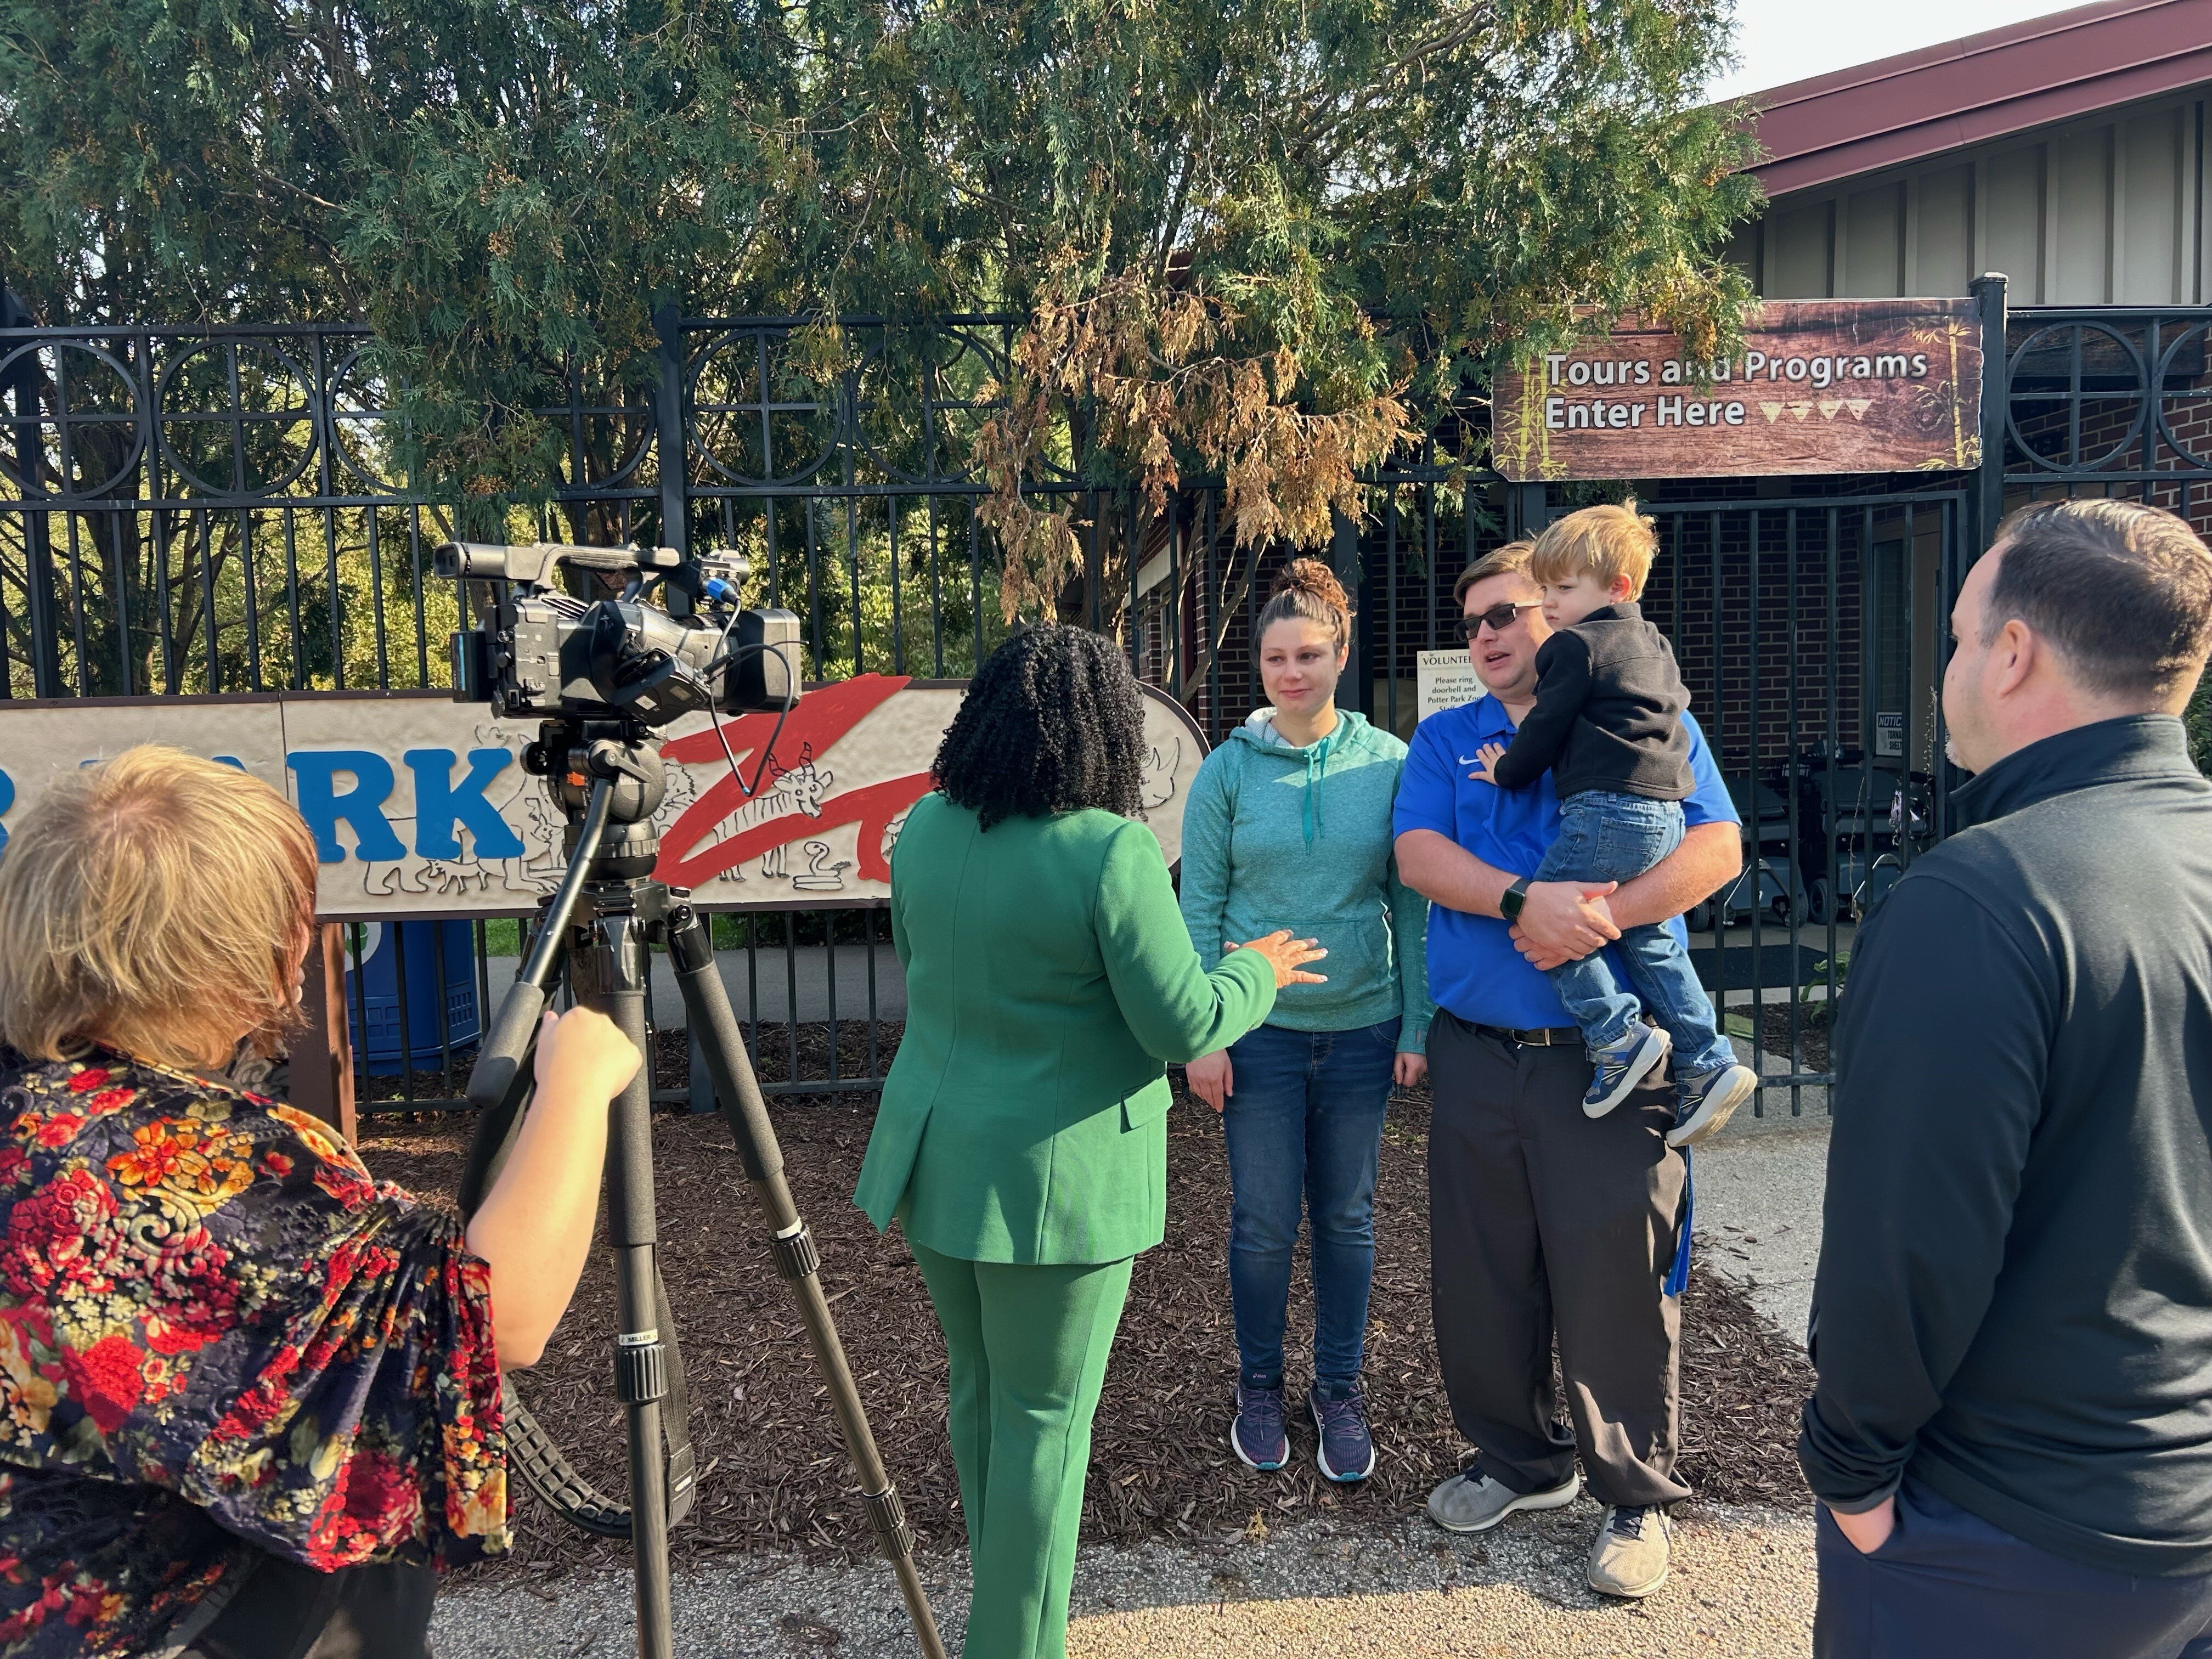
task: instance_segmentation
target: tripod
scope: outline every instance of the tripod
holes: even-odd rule
[[[538,1023],[564,959],[576,1001],[600,1010],[646,1054],[649,945],[664,945],[751,1189],[769,1224],[776,1267],[793,1288],[815,1363],[823,1379],[879,1545],[892,1565],[926,1659],[945,1655],[911,1553],[912,1534],[878,1453],[817,1276],[819,1255],[784,1177],[781,1154],[714,957],[705,919],[687,897],[651,878],[659,845],[651,822],[666,787],[659,744],[633,721],[564,720],[546,721],[523,758],[566,814],[566,873],[542,908],[532,948],[482,1047],[467,1091],[480,1115],[461,1183],[461,1210],[473,1214],[520,1126]],[[634,1546],[638,1652],[642,1659],[673,1659],[668,1532],[690,1509],[696,1480],[684,1365],[659,1267],[650,1127],[651,1059],[611,1106],[606,1186],[607,1222],[617,1278],[616,1394],[626,1416],[629,1482],[628,1505],[603,1497],[568,1462],[508,1385],[504,1400],[511,1453],[531,1487],[573,1523],[603,1535],[630,1537]]]

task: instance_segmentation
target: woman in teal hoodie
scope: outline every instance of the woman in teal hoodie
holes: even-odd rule
[[[1187,1067],[1190,1088],[1222,1113],[1233,1194],[1230,1273],[1240,1367],[1231,1448],[1251,1468],[1273,1469],[1287,1462],[1283,1344],[1293,1252],[1303,1212],[1309,1222],[1316,1310],[1315,1378],[1306,1405],[1317,1432],[1316,1463],[1330,1480],[1358,1480],[1372,1472],[1375,1457],[1358,1379],[1374,1256],[1372,1212],[1381,1133],[1390,1087],[1419,1082],[1430,1014],[1423,956],[1427,902],[1400,880],[1392,852],[1391,808],[1407,746],[1333,701],[1348,653],[1352,615],[1343,589],[1324,563],[1299,558],[1285,570],[1255,628],[1261,684],[1270,699],[1204,762],[1187,802],[1182,827],[1181,907],[1193,940],[1210,969],[1230,941],[1255,936],[1254,917],[1316,939],[1329,952],[1327,984],[1285,988],[1264,1025]]]

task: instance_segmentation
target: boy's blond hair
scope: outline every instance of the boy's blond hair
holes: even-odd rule
[[[1633,499],[1622,503],[1593,506],[1570,514],[1547,526],[1536,539],[1530,557],[1530,572],[1538,582],[1546,584],[1579,574],[1589,574],[1608,587],[1616,578],[1626,577],[1631,584],[1630,600],[1641,597],[1658,548],[1653,522],[1638,513]]]
[[[151,744],[132,748],[106,762],[59,775],[10,832],[0,860],[0,1038],[29,1057],[52,1060],[99,1041],[142,1060],[189,1068],[227,1066],[241,1036],[268,1054],[298,1023],[296,968],[313,927],[318,853],[301,817],[275,789],[240,770]]]

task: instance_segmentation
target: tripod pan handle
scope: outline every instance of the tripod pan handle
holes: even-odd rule
[[[465,1097],[479,1111],[495,1108],[506,1098],[527,1054],[547,1000],[544,988],[519,978],[502,1000],[469,1078]]]

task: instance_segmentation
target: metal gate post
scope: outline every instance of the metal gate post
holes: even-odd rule
[[[1979,464],[1972,495],[1974,509],[1966,531],[1971,544],[1961,551],[1955,570],[1946,570],[1944,602],[1947,607],[1966,568],[1987,549],[2003,515],[2005,453],[2008,428],[2009,374],[2006,341],[2008,277],[2002,273],[1987,273],[1972,280],[1969,286],[1977,306],[1982,336],[1983,370]]]
[[[1347,664],[1340,684],[1339,704],[1372,717],[1374,698],[1370,642],[1372,623],[1371,607],[1362,599],[1362,562],[1359,549],[1359,527],[1357,521],[1332,507],[1333,533],[1328,560],[1334,574],[1359,611],[1354,621]],[[1347,684],[1352,693],[1349,698],[1341,694]]]
[[[688,471],[687,435],[684,418],[684,348],[681,307],[672,295],[662,295],[653,315],[659,342],[657,357],[659,374],[653,404],[661,523],[660,544],[689,556],[687,484]]]
[[[56,576],[52,553],[50,510],[41,507],[43,447],[39,433],[39,366],[36,353],[24,349],[12,375],[15,420],[15,459],[23,500],[22,517],[27,561],[27,617],[33,696],[49,699],[64,695],[58,657],[59,624]],[[0,282],[0,329],[27,329],[36,325],[34,319],[3,282]],[[66,434],[67,410],[57,409],[58,430]],[[64,465],[68,465],[67,435],[63,436]],[[0,383],[0,400],[4,400],[9,387]],[[70,481],[65,476],[60,483],[66,495]]]
[[[1507,487],[1507,516],[1509,537],[1514,539],[1533,539],[1548,523],[1548,485],[1540,483],[1511,484]]]

